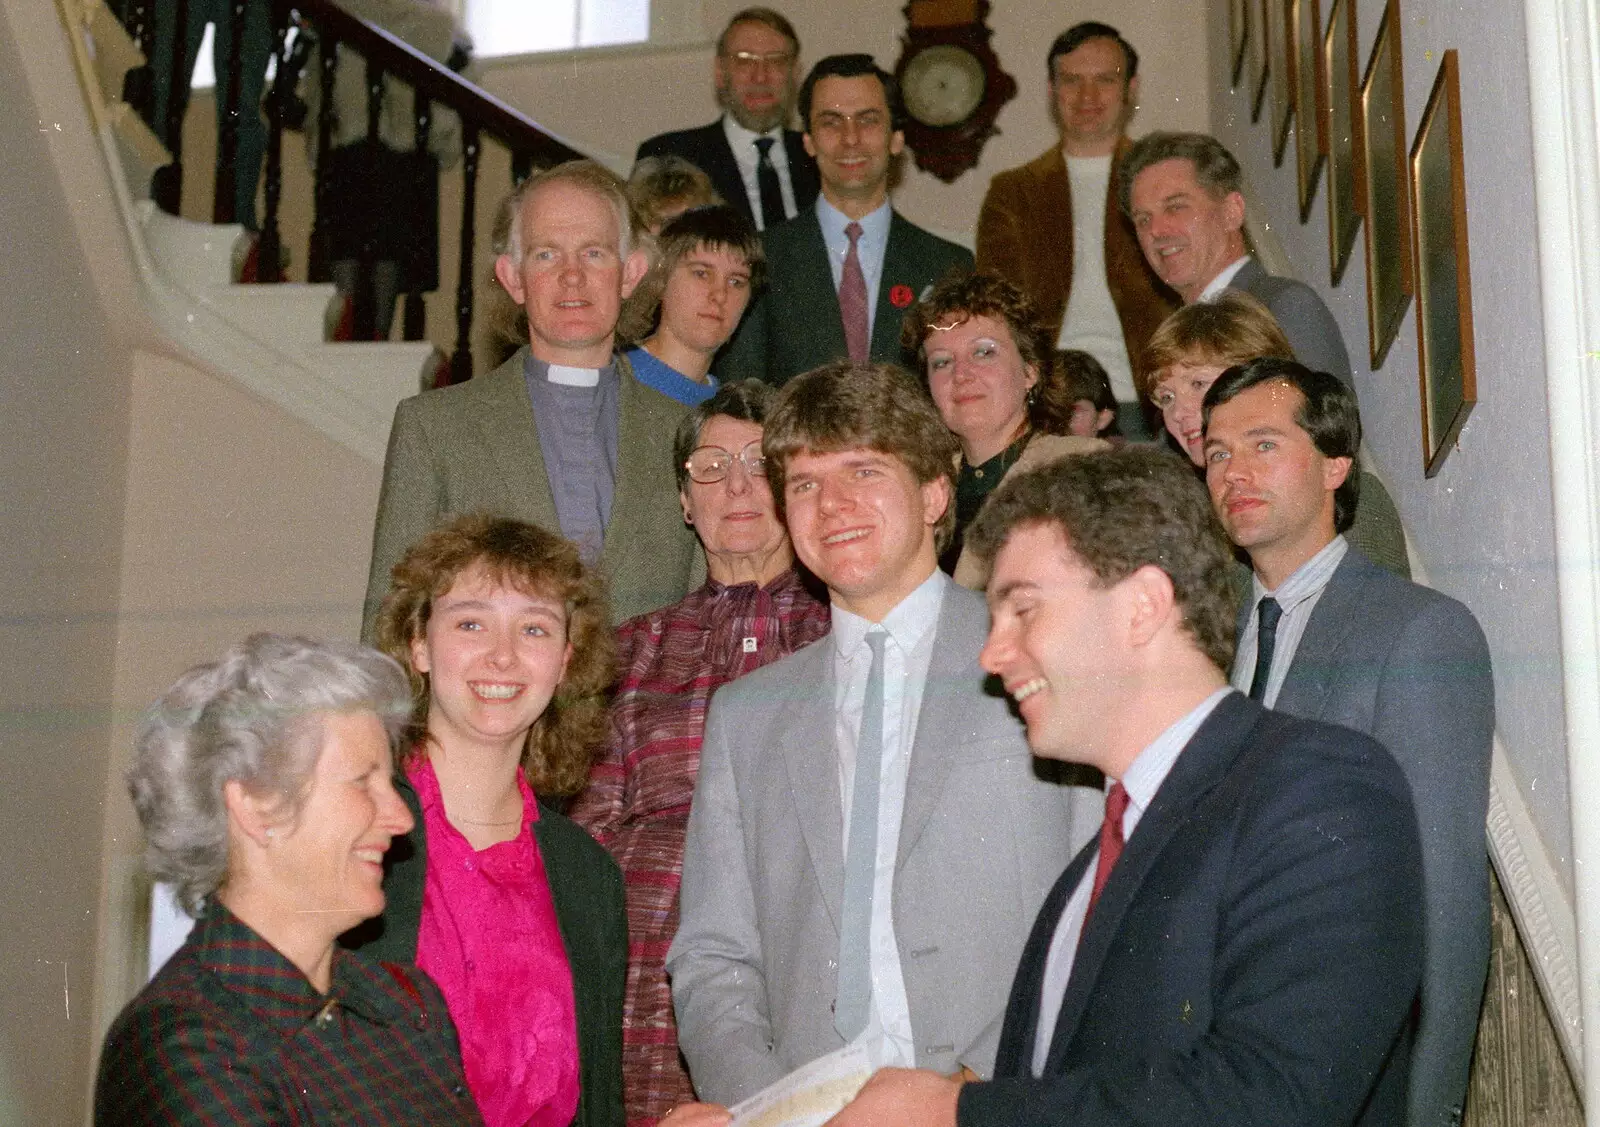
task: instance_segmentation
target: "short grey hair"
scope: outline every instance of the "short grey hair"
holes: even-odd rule
[[[371,711],[384,723],[392,748],[405,729],[411,713],[411,693],[404,670],[390,658],[359,644],[257,632],[218,659],[185,672],[145,714],[136,737],[134,764],[128,775],[129,790],[146,835],[146,865],[153,878],[170,883],[183,910],[197,917],[206,899],[225,883],[228,861],[228,818],[223,796],[225,783],[237,779],[253,793],[274,801],[294,820],[301,813],[321,750],[322,720],[326,714]]]
[[[1196,181],[1213,199],[1220,200],[1233,193],[1242,191],[1242,170],[1236,158],[1214,136],[1198,133],[1156,131],[1147,134],[1132,145],[1124,156],[1118,171],[1118,200],[1123,213],[1131,215],[1131,193],[1133,182],[1139,173],[1155,164],[1174,159],[1188,160],[1194,167]]]
[[[551,183],[567,183],[591,193],[605,201],[615,212],[619,233],[619,258],[626,259],[637,246],[642,226],[627,193],[627,184],[620,177],[593,160],[582,159],[569,161],[535,173],[514,188],[502,201],[492,230],[492,247],[497,255],[506,254],[519,263],[522,257],[522,215],[526,201],[539,189]]]

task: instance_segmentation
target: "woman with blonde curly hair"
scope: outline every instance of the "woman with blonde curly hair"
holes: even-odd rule
[[[602,581],[580,563],[576,546],[554,534],[519,521],[474,514],[440,527],[415,544],[396,567],[376,627],[378,646],[410,672],[414,703],[411,738],[399,757],[398,790],[415,817],[417,827],[391,851],[384,884],[388,906],[381,917],[347,936],[347,942],[382,958],[415,963],[438,981],[460,1033],[467,1081],[488,1126],[610,1127],[621,1124],[621,1017],[627,953],[622,884],[615,862],[582,829],[537,799],[577,791],[606,735],[605,693],[614,677],[613,645]]]

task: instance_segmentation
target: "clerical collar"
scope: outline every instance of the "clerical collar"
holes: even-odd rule
[[[548,364],[546,378],[550,383],[575,387],[597,387],[600,379],[600,369],[575,367],[552,364]]]

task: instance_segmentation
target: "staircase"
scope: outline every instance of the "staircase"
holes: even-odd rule
[[[326,284],[238,284],[233,281],[233,262],[244,232],[239,225],[196,222],[161,212],[150,199],[151,175],[170,160],[167,151],[138,114],[121,99],[124,74],[145,62],[142,53],[110,10],[99,0],[59,0],[83,86],[98,132],[118,210],[127,232],[147,313],[172,341],[197,359],[372,462],[382,464],[395,404],[432,381],[442,356],[431,342],[328,342],[324,327],[338,310],[334,286]]]

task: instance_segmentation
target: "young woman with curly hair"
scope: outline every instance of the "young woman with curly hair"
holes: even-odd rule
[[[622,883],[616,864],[582,829],[538,800],[580,789],[606,732],[605,693],[614,677],[614,654],[602,581],[581,564],[575,545],[532,524],[477,515],[460,518],[422,538],[397,565],[375,629],[380,648],[408,669],[414,700],[411,739],[401,755],[398,788],[417,826],[389,852],[384,915],[347,937],[350,943],[386,959],[415,963],[439,982],[459,1031],[468,1082],[487,1125],[610,1127],[621,1124],[621,1019],[627,948]]]

